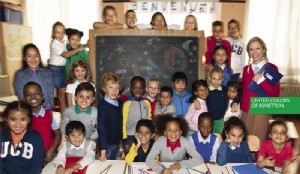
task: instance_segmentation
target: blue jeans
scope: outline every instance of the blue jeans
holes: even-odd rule
[[[115,160],[120,159],[120,144],[108,144],[106,150],[106,154],[107,160]]]
[[[64,88],[66,86],[65,67],[66,66],[58,66],[50,65],[49,63],[48,68],[52,71],[52,75],[54,83],[54,87],[57,88]]]

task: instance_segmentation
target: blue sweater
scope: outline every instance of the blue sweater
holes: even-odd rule
[[[217,152],[217,164],[220,165],[224,165],[228,163],[251,163],[253,162],[251,154],[249,149],[248,144],[246,141],[242,141],[240,145],[240,146],[233,150],[229,147],[229,143],[227,141],[223,141],[220,146]]]
[[[207,98],[206,101],[208,112],[212,113],[214,120],[218,120],[223,118],[225,114],[227,107],[226,90],[225,86],[224,88],[223,86],[221,91],[216,89],[211,91],[210,90]]]
[[[190,105],[189,98],[190,100],[191,95],[188,91],[184,91],[180,94],[175,90],[173,88],[173,102],[176,108],[176,113],[177,117],[183,117],[185,116]]]
[[[103,150],[107,148],[107,145],[115,144],[119,144],[122,138],[122,104],[121,100],[118,100],[118,102],[119,106],[116,106],[109,103],[103,99],[103,100],[100,101],[98,108],[98,123],[99,143],[100,149]]]
[[[39,133],[29,128],[28,128],[23,138],[19,143],[15,151],[12,143],[11,134],[9,130],[1,134],[0,139],[0,148],[1,152],[0,165],[1,166],[0,173],[3,174],[25,174],[23,173],[30,174],[40,174],[44,165],[44,154],[45,156],[43,141]]]

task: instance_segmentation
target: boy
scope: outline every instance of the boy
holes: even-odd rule
[[[245,45],[243,41],[241,40],[239,30],[240,32],[240,22],[235,19],[231,19],[228,23],[228,30],[229,40],[231,44],[231,67],[233,72],[232,79],[237,80],[241,79],[243,70],[243,68],[245,65]]]
[[[86,132],[85,136],[90,139],[95,140],[98,138],[97,127],[96,129],[97,121],[97,108],[93,106],[92,105],[94,101],[95,97],[95,90],[92,84],[88,82],[81,82],[77,87],[75,91],[75,105],[69,107],[64,110],[63,117],[61,125],[61,130],[63,135],[65,135],[65,128],[67,124],[71,121],[81,121],[85,126]]]
[[[120,156],[120,142],[122,139],[122,104],[121,100],[117,98],[122,87],[122,79],[118,74],[114,73],[105,73],[102,77],[101,82],[102,90],[105,94],[104,98],[100,102],[98,108],[98,129],[99,137],[100,157],[100,161],[105,161],[106,159],[111,160],[117,160]]]
[[[85,137],[86,132],[84,124],[79,121],[70,121],[66,126],[65,130],[66,134],[67,141],[62,143],[62,148],[61,148],[53,162],[56,168],[56,174],[59,174],[72,173],[76,171],[77,174],[82,174],[86,172],[88,165],[94,163],[95,159],[95,150],[96,146],[95,142],[86,138]]]
[[[223,40],[223,35],[224,29],[223,22],[217,20],[212,23],[212,31],[213,35],[208,37],[207,40],[207,49],[205,53],[205,59],[206,57],[205,64],[206,65],[211,65],[213,60],[213,52],[216,46],[222,45],[225,47],[226,47],[228,57],[228,61],[230,64],[231,52],[231,47],[230,42],[224,39]]]
[[[43,100],[44,102],[44,97],[41,86],[38,83],[34,82],[29,82],[24,86],[23,91],[23,98],[27,104],[28,103],[31,107],[33,112],[33,116],[31,122],[31,128],[36,131],[39,132],[42,137],[45,151],[46,153],[44,161],[47,163],[53,160],[56,149],[60,143],[62,137],[61,132],[59,128],[60,125],[53,120],[53,115],[51,110],[46,109],[42,106]]]
[[[195,147],[198,152],[202,157],[206,163],[211,162],[216,162],[217,151],[220,145],[220,143],[216,135],[212,133],[213,123],[213,117],[211,113],[207,112],[204,112],[199,115],[198,120],[198,132],[193,133],[189,138],[189,140]]]
[[[125,154],[127,154],[131,145],[134,141],[135,129],[138,120],[143,119],[150,119],[151,121],[151,110],[149,101],[144,98],[143,96],[146,90],[146,83],[144,78],[140,76],[136,76],[131,79],[131,82],[130,91],[132,95],[128,97],[128,100],[124,103],[123,108],[123,136],[124,142],[123,142]]]
[[[167,86],[163,86],[159,95],[160,96],[159,99],[160,102],[157,105],[155,109],[154,116],[166,114],[172,114],[175,118],[176,116],[176,108],[174,104],[172,103],[173,97],[173,91],[171,87]]]
[[[223,119],[225,114],[226,108],[227,110],[226,88],[221,85],[224,79],[224,74],[222,69],[218,67],[214,68],[210,71],[208,79],[209,83],[209,93],[206,101],[208,112],[212,113],[214,120],[213,132],[216,133],[221,133],[223,124]]]
[[[147,97],[145,98],[149,101],[151,108],[151,114],[152,120],[154,123],[155,119],[155,113],[154,115],[156,104],[156,100],[157,102],[156,98],[160,91],[160,84],[159,80],[155,79],[151,79],[147,81],[147,85],[146,90],[147,93],[145,97]]]
[[[133,143],[128,154],[126,155],[125,160],[127,164],[129,164],[133,162],[145,162],[148,155],[154,143],[155,131],[155,127],[152,121],[151,120],[143,119],[141,120],[139,120],[136,126],[136,132],[135,137],[137,141],[137,143],[136,145]]]
[[[191,95],[187,90],[186,92],[186,87],[188,83],[188,79],[186,75],[182,72],[175,72],[172,77],[172,86],[174,87],[173,92],[173,102],[176,108],[176,116],[179,117],[183,117],[186,115],[188,108],[190,104],[189,100],[191,96]]]

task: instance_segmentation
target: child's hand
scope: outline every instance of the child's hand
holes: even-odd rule
[[[205,65],[207,66],[205,67],[208,73],[214,68],[212,64],[207,64],[209,65]]]
[[[263,166],[268,167],[275,167],[275,159],[274,161],[273,157],[267,157],[262,161],[263,165]]]
[[[260,72],[262,73],[258,73],[254,75],[253,80],[253,81],[258,82],[261,77],[263,77],[265,71]]]
[[[193,101],[194,107],[195,110],[200,110],[201,108],[201,106],[199,100],[196,99]]]
[[[58,165],[57,169],[56,170],[56,174],[64,174],[65,170],[63,166],[62,165]]]
[[[78,48],[78,52],[79,51],[85,50],[86,46],[82,45],[81,44]]]
[[[161,174],[172,174],[173,173],[171,169],[167,168],[166,168],[162,170]]]
[[[237,112],[238,110],[238,104],[236,103],[232,103],[231,110],[231,112]]]
[[[72,174],[73,170],[72,167],[67,169],[66,169],[64,173],[65,174]]]
[[[101,151],[100,155],[99,160],[103,162],[107,160],[106,155],[106,150],[101,150]]]
[[[139,148],[141,146],[141,142],[138,136],[139,136],[139,135],[138,131],[135,135],[136,141],[137,139],[137,143],[138,144],[135,146]]]
[[[172,170],[179,170],[181,167],[180,163],[176,162],[177,163],[172,164],[169,168]]]

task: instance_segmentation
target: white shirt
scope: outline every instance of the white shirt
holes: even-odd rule
[[[217,152],[218,148],[219,150],[220,143],[218,137],[216,137],[216,140],[214,144],[212,149],[212,153],[210,157],[210,162],[216,162]],[[197,134],[199,142],[201,142],[205,144],[210,142],[211,134],[213,133],[210,133],[206,140],[203,139],[199,131],[198,130]],[[189,138],[189,140],[193,145],[196,149],[195,143],[194,145],[194,141],[191,135]]]
[[[239,105],[238,103],[238,108],[237,112],[232,112],[231,109],[231,105],[233,101],[234,100],[229,99],[228,106],[228,107],[225,113],[224,118],[224,122],[228,120],[230,117],[235,116],[239,118],[241,117],[240,103]]]
[[[262,62],[261,60],[261,62],[257,64],[253,64],[252,62],[251,66],[252,70],[253,70],[254,74],[259,73],[254,71],[256,70],[254,69],[258,69],[258,71],[260,71],[263,66],[267,63],[264,59]],[[264,82],[265,78],[263,75],[257,82],[257,84],[260,84],[263,80]]]
[[[59,66],[65,66],[67,61],[68,60],[60,55],[65,51],[67,51],[66,47],[67,43],[65,40],[63,43],[59,41],[56,39],[55,39],[51,42],[50,47],[50,59],[49,63],[50,65]]]
[[[241,78],[242,76],[243,68],[245,65],[245,46],[244,42],[240,39],[234,40],[236,39],[230,38],[229,39],[229,40],[231,44],[231,69],[232,67],[233,74],[241,73],[240,76]]]

